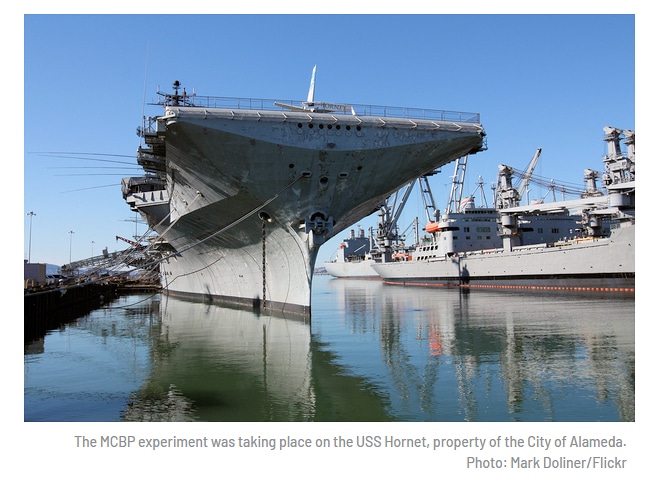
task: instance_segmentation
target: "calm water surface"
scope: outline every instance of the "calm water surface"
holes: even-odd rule
[[[348,281],[317,275],[313,288],[313,315],[311,323],[169,298],[165,296],[135,295],[121,298],[109,306],[49,333],[42,339],[26,345],[24,359],[24,421],[89,421],[443,421],[448,422],[635,421],[635,387],[634,300],[568,296],[414,288],[384,285],[377,281]]]

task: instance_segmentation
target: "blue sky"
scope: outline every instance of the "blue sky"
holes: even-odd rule
[[[115,236],[132,238],[136,231],[135,217],[121,197],[120,178],[139,174],[133,157],[140,140],[134,132],[141,123],[144,101],[155,100],[157,87],[169,91],[174,80],[201,95],[271,98],[305,100],[313,65],[317,65],[316,100],[479,112],[487,134],[488,150],[470,158],[465,190],[472,191],[480,174],[488,187],[495,179],[500,162],[523,170],[538,147],[544,149],[536,173],[556,180],[581,184],[585,167],[601,170],[604,125],[635,130],[635,15],[164,15],[25,15],[24,20],[24,259],[28,259],[30,210],[37,215],[32,217],[31,261],[61,264],[100,253],[106,246],[111,252],[128,246]],[[444,206],[448,196],[452,166],[447,166],[431,180],[435,199]],[[400,224],[406,227],[415,215],[424,216],[419,193],[415,190]],[[345,234],[338,235],[323,248],[318,260],[327,260]],[[365,227],[376,225],[376,217],[360,222]],[[148,108],[143,112],[154,115],[158,110]],[[144,225],[138,224],[138,234],[144,233]]]

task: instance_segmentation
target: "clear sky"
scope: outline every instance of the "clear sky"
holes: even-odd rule
[[[112,252],[129,246],[115,237],[132,238],[136,232],[135,216],[121,198],[121,177],[141,174],[134,159],[139,142],[136,130],[144,113],[155,115],[158,110],[143,105],[155,99],[158,87],[169,92],[174,79],[201,95],[305,100],[313,65],[317,65],[316,99],[322,101],[442,109],[480,113],[487,134],[488,150],[470,158],[465,190],[473,190],[480,174],[488,186],[495,180],[500,162],[523,170],[538,147],[544,149],[536,172],[551,179],[581,184],[585,167],[601,170],[604,151],[603,126],[635,130],[635,15],[134,15],[29,15],[24,16],[24,259],[61,265],[99,253],[106,247]],[[447,166],[431,180],[435,198],[444,206],[448,198],[452,166]],[[415,215],[424,216],[420,194],[415,190],[400,225],[406,227]],[[327,260],[345,234],[341,233],[323,247],[318,260]],[[375,216],[360,222],[365,227],[377,225]],[[144,233],[145,224],[137,224],[138,235]]]

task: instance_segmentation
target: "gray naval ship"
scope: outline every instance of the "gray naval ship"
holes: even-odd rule
[[[174,93],[159,92],[160,115],[147,118],[138,131],[143,140],[136,156],[146,175],[122,179],[122,195],[131,208],[141,214],[155,234],[148,248],[160,250],[160,272],[163,291],[167,294],[286,314],[310,316],[311,284],[318,248],[333,236],[375,211],[385,198],[410,181],[461,156],[483,151],[485,134],[478,114],[409,108],[327,103],[315,101],[315,66],[306,102],[198,96],[187,92],[178,81],[173,84]]]
[[[352,227],[348,237],[343,240],[332,258],[324,262],[324,267],[327,273],[336,278],[351,279],[382,279],[371,266],[374,262],[389,261],[399,253],[406,250],[405,235],[400,233],[398,221],[416,182],[415,179],[382,202],[377,212],[378,222],[376,230],[370,226],[368,236],[364,229],[357,225],[358,234]],[[417,218],[413,224],[417,230]]]
[[[357,234],[355,229],[351,229],[348,237],[341,242],[334,256],[329,260],[324,262],[324,267],[327,273],[336,278],[363,279],[371,279],[380,280],[380,276],[374,270],[371,266],[375,261],[374,254],[378,252],[376,241],[372,233],[366,235],[364,229],[357,225]]]
[[[500,180],[507,185],[500,190],[498,214],[498,231],[502,246],[485,250],[455,250],[452,236],[458,231],[451,216],[443,216],[435,225],[431,242],[417,247],[414,253],[400,261],[371,264],[384,282],[391,284],[427,286],[446,286],[574,291],[595,291],[634,294],[635,288],[635,131],[605,127],[605,140],[608,145],[608,154],[603,158],[602,191],[598,189],[596,183],[599,173],[590,169],[585,170],[586,191],[580,199],[519,206],[517,192],[508,186],[509,166],[500,165]],[[523,230],[532,220],[537,226],[544,217],[553,222],[556,214],[567,215],[570,210],[580,216],[580,227],[575,227],[573,236],[559,241],[522,244],[526,234]],[[619,145],[623,136],[629,153],[624,155]]]
[[[370,227],[370,236],[366,237],[363,229],[359,227],[357,236],[352,228],[350,236],[341,243],[334,257],[324,263],[326,271],[334,277],[346,279],[381,279],[372,264],[395,261],[399,259],[439,257],[451,252],[483,251],[502,247],[502,238],[499,233],[499,209],[505,207],[502,198],[508,197],[507,206],[519,206],[531,182],[548,185],[555,198],[555,190],[562,191],[562,195],[580,195],[581,191],[572,186],[544,180],[533,175],[543,149],[539,148],[523,172],[508,166],[500,168],[497,186],[493,186],[494,196],[490,206],[484,188],[484,182],[480,175],[476,190],[464,197],[464,184],[469,156],[458,158],[455,163],[450,194],[443,214],[443,227],[440,221],[441,211],[435,200],[428,177],[440,173],[440,169],[420,178],[402,190],[402,201],[396,209],[397,195],[385,202],[379,212],[376,233]],[[521,245],[556,241],[574,236],[581,221],[581,215],[567,213],[561,214],[534,214],[518,216],[520,226],[516,232]],[[419,237],[417,216],[414,221],[414,246],[406,246],[405,237],[401,237],[396,223],[415,183],[418,183],[427,220],[424,232],[431,234]],[[520,184],[513,184],[516,177]]]

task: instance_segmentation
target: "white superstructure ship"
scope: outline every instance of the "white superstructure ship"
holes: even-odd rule
[[[499,207],[504,207],[502,197],[517,198],[511,205],[518,205],[528,188],[541,153],[539,148],[523,173],[507,166],[498,173],[503,182],[492,188],[498,191],[492,206],[488,206],[483,181],[480,175],[477,189],[467,196],[463,197],[468,156],[456,159],[450,195],[441,219],[441,212],[434,199],[428,177],[440,171],[422,177],[411,183],[403,192],[403,199],[398,210],[388,203],[384,204],[379,213],[378,231],[375,239],[371,233],[368,239],[360,227],[358,238],[351,230],[351,236],[341,243],[334,258],[324,263],[327,272],[336,278],[368,279],[381,278],[371,265],[378,263],[396,261],[400,259],[442,257],[449,253],[488,250],[501,247],[502,239],[499,233]],[[581,228],[581,215],[557,214],[526,215],[519,217],[520,226],[517,231],[519,241],[522,245],[556,241],[574,236]],[[428,222],[424,231],[429,234],[419,238],[417,217],[414,221],[414,246],[406,246],[398,231],[396,222],[415,182],[418,182]],[[564,195],[569,189],[552,181],[550,187],[562,189]],[[520,184],[515,187],[512,180],[515,174],[520,175]],[[480,200],[480,205],[476,205],[476,194]],[[397,195],[392,200],[397,203]]]
[[[602,185],[607,194],[601,193],[596,187],[597,172],[589,169],[585,171],[586,192],[581,199],[519,206],[508,202],[516,198],[507,194],[501,195],[502,207],[498,209],[498,233],[503,245],[487,250],[457,250],[452,247],[452,235],[457,229],[451,217],[445,216],[437,223],[431,243],[419,247],[406,260],[388,263],[376,263],[371,265],[386,283],[403,285],[508,288],[547,290],[635,293],[635,132],[606,127],[605,140],[608,144],[608,153],[604,158]],[[522,244],[522,228],[545,217],[553,222],[555,213],[565,215],[570,211],[579,212],[582,221],[573,236],[561,241]],[[620,140],[623,133],[629,154],[623,154],[620,149]],[[501,165],[502,177],[506,175],[507,167]]]
[[[140,212],[158,237],[152,243],[163,251],[160,262],[162,286],[165,293],[285,313],[310,315],[310,295],[314,264],[320,246],[335,234],[375,211],[384,199],[405,184],[454,159],[483,150],[484,131],[478,114],[414,109],[320,103],[314,101],[314,71],[308,100],[299,105],[281,101],[191,96],[175,81],[173,94],[162,94],[164,110],[160,116],[149,118],[139,134],[145,139],[138,152],[138,161],[146,171],[145,177],[123,179],[123,195],[131,208]]]

